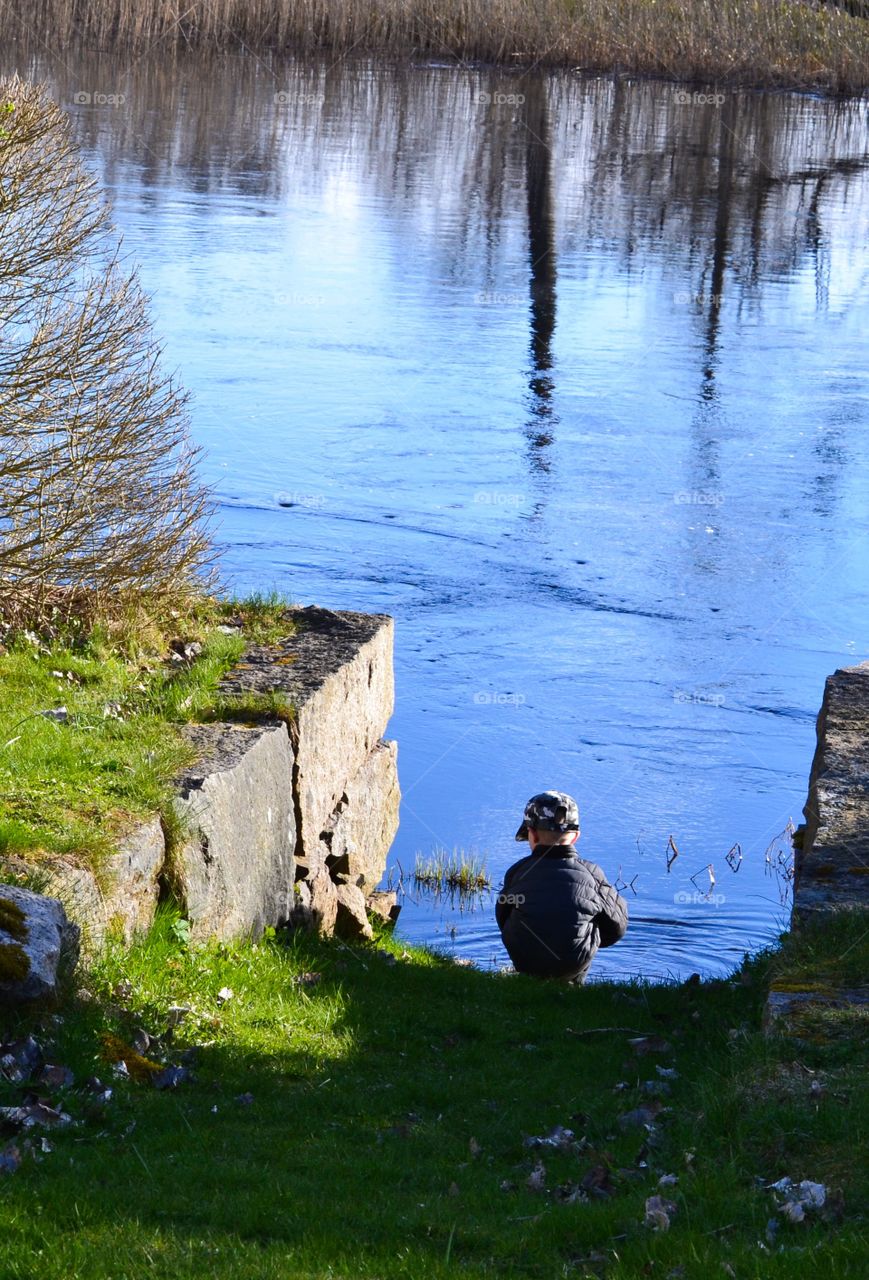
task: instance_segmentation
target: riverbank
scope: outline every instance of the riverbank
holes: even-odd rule
[[[39,1088],[72,1122],[7,1139],[0,1193],[0,1260],[4,1277],[30,1280],[35,1264],[46,1280],[132,1277],[267,1280],[296,1277],[632,1277],[859,1277],[865,1271],[867,1170],[858,1157],[869,1117],[866,1082],[858,1047],[866,1013],[820,1011],[798,1040],[763,1036],[761,1020],[767,985],[776,978],[794,983],[827,954],[834,969],[845,938],[823,932],[752,960],[731,980],[677,985],[599,984],[577,989],[468,969],[384,937],[364,947],[270,936],[258,944],[191,944],[176,920],[163,915],[151,935],[128,951],[114,947],[77,979],[78,992],[58,1017],[30,1015],[4,1027],[5,1040],[32,1032],[49,1061],[73,1071],[73,1083]],[[191,1064],[195,1078],[164,1092],[127,1076],[118,1077],[107,1060],[133,1039],[157,1062]],[[824,1185],[825,1205],[792,1222],[769,1185],[785,1177]],[[18,1105],[26,1086],[4,1081],[1,1102]],[[867,922],[854,917],[842,923],[857,938]]]
[[[518,67],[566,67],[628,73],[723,85],[819,90],[843,96],[865,93],[869,60],[869,29],[865,20],[839,8],[812,5],[801,0],[770,0],[746,5],[734,0],[665,0],[614,0],[614,4],[593,0],[502,0],[496,6],[483,0],[339,0],[259,0],[254,5],[240,0],[193,0],[181,15],[158,0],[142,0],[119,11],[112,2],[73,7],[61,0],[39,0],[17,14],[18,4],[5,7],[1,28],[7,38],[35,32],[52,47],[63,48],[77,40],[102,49],[117,47],[164,55],[172,50],[241,48],[304,56],[323,49],[332,55],[370,53],[401,58],[446,60],[457,65],[480,62]]]

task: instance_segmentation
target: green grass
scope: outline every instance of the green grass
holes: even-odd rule
[[[782,990],[825,988],[858,988],[869,983],[866,961],[866,940],[869,935],[869,910],[854,910],[840,912],[788,936],[787,942],[776,955],[773,971],[773,986]]]
[[[417,854],[412,879],[419,886],[441,892],[455,891],[471,894],[490,888],[490,882],[483,859],[458,848],[450,852],[438,848],[433,854],[427,857]]]
[[[275,597],[255,597],[247,601],[203,602],[198,612],[133,643],[129,635],[111,638],[103,631],[80,640],[68,635],[45,640],[26,632],[8,638],[6,649],[0,648],[0,858],[12,855],[36,864],[45,853],[70,855],[96,868],[119,834],[138,817],[167,809],[172,775],[191,758],[191,750],[178,729],[185,722],[223,717],[250,718],[278,712],[275,698],[221,699],[215,690],[219,680],[240,656],[247,641],[263,641],[288,632],[284,602]],[[179,668],[169,661],[168,641],[173,635],[202,644],[202,654],[190,665]],[[68,719],[60,723],[39,713],[65,707]]]
[[[129,951],[111,950],[83,980],[90,998],[74,1000],[59,1017],[20,1019],[6,1034],[30,1029],[51,1042],[50,1059],[72,1066],[79,1082],[96,1071],[116,1089],[112,1102],[101,1112],[74,1088],[64,1104],[80,1124],[48,1135],[54,1150],[25,1156],[18,1171],[0,1179],[0,1274],[12,1280],[132,1280],[139,1277],[244,1280],[358,1277],[644,1277],[863,1277],[867,1260],[867,1090],[860,1044],[766,1040],[759,1030],[770,957],[753,960],[737,979],[685,987],[594,984],[579,989],[470,970],[388,940],[361,949],[304,938],[190,948],[165,914],[149,937]],[[103,1032],[129,1039],[138,1026],[161,1032],[172,1004],[191,1004],[194,1013],[176,1030],[171,1052],[202,1045],[195,1081],[170,1094],[113,1079],[99,1052]],[[766,1222],[777,1215],[766,1184],[786,1175],[838,1188],[832,1214],[799,1226],[782,1223],[773,1246],[765,1241]],[[655,1063],[677,1069],[656,1144],[639,1160],[644,1130],[621,1130],[615,1118],[646,1099],[642,1081],[657,1078]],[[577,1182],[599,1163],[610,1165],[614,1195],[584,1204],[560,1204],[554,1189]],[[664,1195],[679,1206],[668,1233],[642,1226],[645,1202],[664,1173],[680,1178]],[[544,1134],[559,1123],[589,1142],[581,1152],[530,1152],[523,1137]],[[641,1032],[665,1037],[671,1050],[638,1058],[627,1041]],[[524,1185],[538,1157],[546,1167],[546,1191]],[[311,970],[322,975],[316,986],[294,981]],[[2,1102],[16,1101],[20,1092],[7,1084]],[[235,992],[227,1004],[217,998],[223,986]]]

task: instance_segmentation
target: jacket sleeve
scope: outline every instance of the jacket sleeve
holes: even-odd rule
[[[601,876],[598,887],[601,904],[601,909],[596,916],[594,922],[600,934],[600,946],[604,948],[614,945],[626,934],[628,922],[628,908],[625,899]]]
[[[496,900],[495,909],[496,922],[501,932],[514,908],[513,902],[506,900],[509,893],[511,867],[505,875],[503,886]]]

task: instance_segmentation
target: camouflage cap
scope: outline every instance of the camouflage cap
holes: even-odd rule
[[[577,804],[573,798],[565,793],[551,790],[533,796],[525,806],[523,821],[515,836],[516,842],[527,839],[529,828],[559,832],[579,831],[579,812]]]

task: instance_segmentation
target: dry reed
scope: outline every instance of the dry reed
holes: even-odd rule
[[[48,46],[61,49],[77,38],[102,48],[123,47],[159,52],[194,46],[309,53],[319,49],[342,55],[351,51],[454,60],[610,69],[688,80],[822,89],[836,93],[857,94],[865,91],[869,59],[868,0],[841,0],[862,17],[818,0],[188,0],[186,0],[10,0],[0,13],[0,32],[7,37],[36,33]]]

